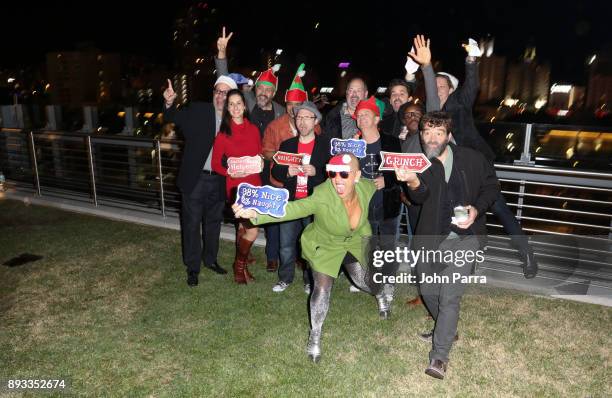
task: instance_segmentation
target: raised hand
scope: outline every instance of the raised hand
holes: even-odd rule
[[[172,83],[170,79],[167,79],[168,85],[166,89],[163,93],[164,100],[167,107],[171,107],[173,104],[177,96],[176,92],[173,90]]]
[[[233,32],[230,32],[230,34],[226,36],[226,30],[224,26],[222,29],[222,35],[218,38],[217,42],[218,56],[217,58],[222,59],[226,57],[226,52],[227,46],[229,41],[233,35]]]
[[[416,62],[423,66],[430,64],[431,60],[430,40],[425,38],[425,36],[421,35],[417,35],[414,39],[414,51],[409,52],[409,56]]]

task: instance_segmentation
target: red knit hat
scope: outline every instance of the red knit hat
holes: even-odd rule
[[[353,120],[357,118],[357,114],[360,110],[367,109],[371,110],[375,115],[380,117],[381,114],[380,109],[375,97],[371,96],[368,100],[361,100],[358,104],[352,116]]]
[[[275,64],[273,67],[261,73],[257,79],[254,85],[262,84],[274,87],[276,90],[278,79],[274,72],[278,72],[280,68],[280,64]]]
[[[331,158],[326,166],[326,171],[333,171],[338,172],[347,171],[347,172],[351,171],[350,163],[351,161],[351,156],[347,154],[338,154]]]

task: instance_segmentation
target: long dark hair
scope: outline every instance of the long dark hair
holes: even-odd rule
[[[231,89],[227,94],[222,113],[222,120],[220,126],[220,132],[222,132],[229,136],[232,136],[231,125],[232,118],[228,109],[228,105],[230,97],[234,95],[239,95],[243,102],[245,106],[244,114],[243,115],[244,119],[248,119],[248,111],[246,101],[244,95],[241,90],[235,89]]]

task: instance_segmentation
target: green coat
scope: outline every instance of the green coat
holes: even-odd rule
[[[365,245],[372,233],[368,217],[368,210],[370,201],[376,191],[376,187],[372,181],[362,178],[356,185],[356,190],[362,212],[360,220],[356,229],[351,232],[347,211],[329,179],[315,188],[312,195],[306,198],[289,202],[286,207],[286,215],[281,218],[272,217],[267,215],[260,215],[251,220],[254,225],[299,219],[314,214],[314,221],[305,228],[301,237],[302,257],[309,262],[313,270],[336,278],[346,253],[350,252],[359,261],[362,266],[366,265],[365,250]]]

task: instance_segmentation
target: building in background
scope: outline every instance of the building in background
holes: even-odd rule
[[[103,53],[93,47],[79,51],[69,51],[48,53],[46,57],[47,74],[49,83],[47,90],[54,104],[76,107],[86,104],[94,104],[114,102],[119,101],[122,93],[121,84],[121,58],[119,54],[113,53]]]
[[[612,55],[608,54],[601,54],[597,55],[593,54],[587,61],[588,69],[588,81],[586,101],[587,108],[595,111],[597,115],[602,115],[609,114],[611,106],[612,96]]]

